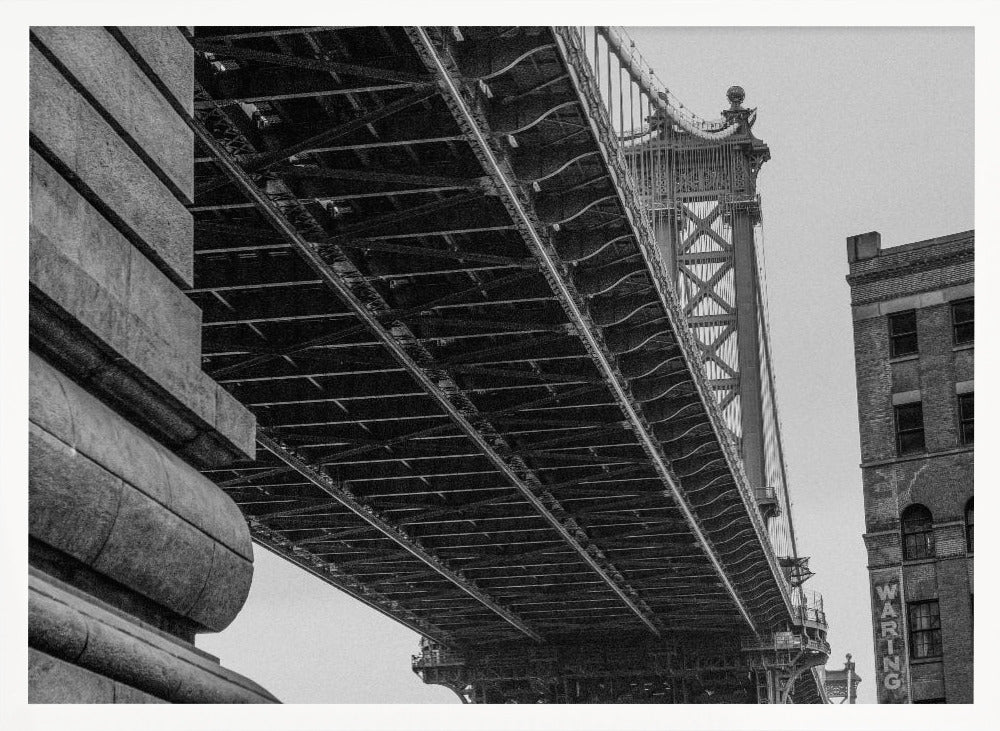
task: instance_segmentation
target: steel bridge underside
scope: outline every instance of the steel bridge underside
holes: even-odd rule
[[[255,413],[259,424],[257,460],[207,472],[243,509],[258,543],[428,637],[456,649],[511,641],[564,642],[601,633],[642,636],[701,631],[746,635],[768,632],[791,621],[788,596],[730,436],[724,430],[663,268],[573,40],[559,28],[336,28],[197,28],[192,39],[196,52],[195,302],[202,308],[204,368]]]

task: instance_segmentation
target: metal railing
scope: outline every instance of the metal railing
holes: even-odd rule
[[[819,592],[800,589],[792,593],[792,604],[797,617],[802,622],[809,622],[826,626],[827,622],[824,609],[823,598]]]
[[[618,132],[624,137],[641,133],[641,127],[624,125],[630,107],[635,109],[641,96],[647,100],[650,108],[662,111],[686,132],[705,140],[721,140],[735,133],[738,127],[722,117],[710,120],[702,117],[686,107],[659,78],[652,67],[637,48],[635,42],[624,28],[615,26],[576,26],[571,28],[587,52],[599,88],[613,118],[618,117]]]

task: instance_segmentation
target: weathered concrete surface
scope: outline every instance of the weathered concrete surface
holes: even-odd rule
[[[40,156],[31,152],[31,198],[29,276],[32,283],[106,345],[155,382],[204,422],[204,428],[214,429],[245,456],[253,456],[253,420],[243,407],[200,369],[200,313],[196,306],[162,273]]]
[[[120,26],[116,29],[137,52],[153,71],[165,84],[177,100],[182,103],[189,114],[193,114],[194,86],[194,58],[187,41],[177,27]]]
[[[273,697],[251,681],[221,667],[215,658],[191,646],[186,647],[152,628],[116,613],[101,603],[80,595],[58,581],[33,573],[29,578],[29,643],[44,654],[97,674],[97,679],[72,674],[65,667],[46,671],[74,677],[72,682],[83,686],[70,695],[93,693],[105,697],[110,690],[116,696],[111,700],[77,700],[65,702],[148,702],[137,698],[136,693],[167,701],[195,703],[208,702],[241,703],[274,701]],[[131,700],[119,700],[123,691],[108,685],[109,681],[130,686],[132,693],[123,693]],[[40,657],[36,662],[39,672],[46,666]]]
[[[166,701],[126,685],[29,647],[28,673],[29,677],[29,703],[166,703]]]
[[[196,470],[254,456],[255,423],[251,414],[200,369],[200,312],[179,288],[192,279],[193,224],[185,205],[193,196],[193,144],[191,132],[149,75],[153,74],[190,109],[193,101],[193,52],[177,28],[93,28],[34,28],[31,33],[31,122],[29,517],[31,575],[29,581],[29,683],[32,702],[272,702],[276,700],[252,682],[225,669],[192,644],[195,631],[220,631],[237,615],[250,589],[253,555],[247,525],[233,501]]]
[[[106,208],[109,213],[120,219],[116,223],[124,228],[133,244],[141,246],[157,265],[190,287],[193,280],[193,221],[184,206],[58,70],[33,45],[30,51],[30,131],[53,157],[58,158]]]
[[[166,178],[183,196],[182,203],[193,203],[193,134],[143,72],[135,66],[125,49],[102,27],[48,27],[34,27],[31,32],[43,48],[60,62],[73,79],[88,90],[101,109],[102,116],[113,119],[121,128],[133,148],[146,156],[155,167],[153,172]]]
[[[146,371],[157,366],[161,371],[160,380],[168,380],[170,371],[176,371],[178,378],[188,377],[192,366],[200,363],[200,337],[201,313],[191,300],[187,297],[40,156],[32,152],[30,158],[31,175],[29,233],[31,237],[30,278],[68,310],[88,318],[84,324],[115,348],[120,350]],[[138,353],[133,341],[152,340],[145,350],[154,352],[166,350],[169,344],[176,344],[172,351],[160,356],[164,363],[136,362]]]

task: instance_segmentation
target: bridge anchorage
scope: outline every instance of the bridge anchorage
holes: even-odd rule
[[[622,30],[604,27],[198,28],[194,31],[196,171],[194,300],[202,308],[204,369],[257,416],[257,459],[204,470],[243,509],[255,541],[424,636],[412,666],[425,682],[446,685],[468,702],[826,702],[818,669],[829,654],[822,600],[800,588],[809,570],[795,546],[775,402],[761,277],[760,206],[754,183],[769,149],[750,132],[756,117],[737,86],[729,90],[730,107],[717,122],[693,117],[663,88]]]

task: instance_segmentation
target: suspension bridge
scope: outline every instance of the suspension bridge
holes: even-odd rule
[[[193,279],[186,292],[201,311],[201,368],[256,418],[255,448],[199,467],[240,508],[255,542],[422,636],[411,665],[425,682],[451,687],[464,702],[570,703],[597,702],[828,702],[821,671],[829,654],[821,597],[802,588],[809,566],[796,547],[777,410],[764,295],[757,174],[769,155],[739,86],[728,89],[728,108],[714,121],[693,115],[665,88],[623,30],[609,27],[201,27],[181,30],[194,52],[193,100],[170,101],[194,137]]]
[[[255,540],[427,637],[413,665],[427,682],[447,684],[468,700],[689,700],[747,693],[754,698],[821,695],[813,676],[798,684],[798,669],[825,659],[824,621],[799,588],[805,566],[795,550],[778,428],[757,258],[760,207],[753,183],[769,150],[750,133],[755,113],[741,109],[742,91],[730,90],[731,108],[714,124],[684,113],[620,31],[608,28],[351,28],[242,33],[229,29],[196,30],[198,138],[194,301],[202,308],[205,369],[258,416],[260,456],[209,474],[246,512]]]

